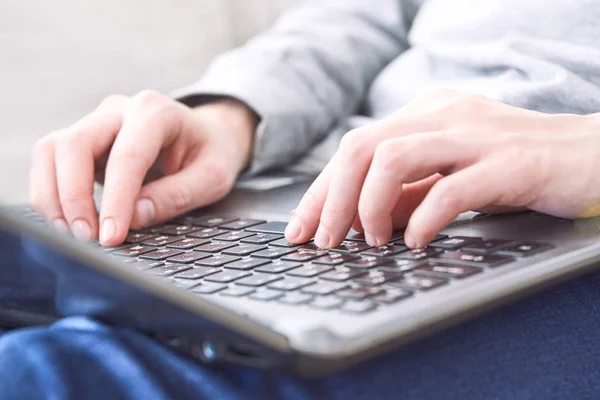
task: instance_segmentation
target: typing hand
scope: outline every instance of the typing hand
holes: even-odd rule
[[[339,245],[351,227],[364,232],[369,244],[375,246],[387,244],[393,229],[406,227],[405,240],[410,247],[423,247],[461,213],[471,210],[496,212],[519,209],[529,209],[567,218],[600,216],[600,120],[599,116],[548,115],[512,107],[477,96],[461,94],[453,91],[438,91],[417,100],[386,119],[347,134],[335,156],[302,199],[286,232],[287,239],[292,242],[305,242],[315,235],[315,244],[327,249]]]
[[[34,208],[61,231],[71,230],[78,240],[87,241],[99,237],[103,245],[117,245],[123,241],[130,227],[137,228],[160,222],[190,210],[219,200],[230,191],[238,174],[248,162],[256,118],[248,108],[233,100],[225,100],[192,109],[152,91],[145,91],[133,97],[110,96],[93,112],[72,126],[49,135],[38,142],[34,149],[30,176],[31,184],[31,202]],[[104,192],[99,218],[93,200],[93,186],[96,177],[104,181]],[[158,179],[151,181],[150,175],[157,175]]]

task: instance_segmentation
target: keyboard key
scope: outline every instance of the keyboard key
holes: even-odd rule
[[[193,293],[202,294],[212,294],[223,290],[227,288],[227,285],[218,284],[214,283],[206,282],[205,283],[201,283],[199,286],[195,286],[192,290]]]
[[[140,271],[142,271],[158,267],[164,265],[164,262],[160,261],[154,262],[139,260],[132,258],[128,258],[123,260],[123,263],[127,265],[128,267],[132,267]]]
[[[168,243],[167,247],[181,250],[188,250],[200,246],[204,244],[210,243],[210,241],[205,239],[191,238],[186,238],[169,244]]]
[[[337,253],[330,253],[327,255],[314,260],[315,264],[338,265],[355,260],[360,257],[356,255]]]
[[[268,247],[260,245],[243,244],[223,250],[223,254],[226,254],[240,256],[247,256],[258,251],[264,250]]]
[[[430,244],[429,247],[448,250],[455,250],[477,242],[482,241],[482,239],[477,237],[458,236],[454,237],[450,237]]]
[[[293,247],[297,247],[300,245],[288,242],[285,238],[282,238],[280,239],[272,242],[269,244],[275,246],[280,247],[284,247],[289,248]]]
[[[176,273],[175,278],[180,279],[198,280],[210,275],[215,274],[222,270],[219,268],[215,268],[205,267],[193,266],[193,268],[177,274]]]
[[[188,236],[194,238],[204,239],[208,239],[227,233],[227,231],[225,230],[220,229],[216,228],[207,228],[196,231],[187,235]]]
[[[360,270],[361,269],[350,268],[342,266],[338,266],[333,270],[322,275],[320,275],[320,279],[331,281],[343,282],[348,280],[362,276],[366,274],[366,271]]]
[[[359,300],[364,299],[378,295],[385,292],[384,290],[378,287],[373,287],[362,286],[358,287],[346,289],[336,293],[336,296],[345,299]]]
[[[398,287],[410,290],[414,290],[427,291],[448,283],[448,280],[440,278],[432,277],[408,276],[398,281],[392,282],[388,282],[391,286]]]
[[[172,276],[176,274],[193,268],[191,265],[179,264],[166,264],[160,267],[151,269],[146,271],[148,273],[153,275],[162,276]]]
[[[177,256],[171,257],[167,259],[168,262],[177,263],[182,263],[186,264],[193,263],[202,259],[207,258],[211,255],[197,252],[190,252],[188,253],[184,253]]]
[[[216,267],[222,266],[229,263],[240,260],[240,257],[227,255],[214,255],[196,262],[196,264],[201,266]]]
[[[247,231],[252,232],[262,233],[279,234],[283,235],[287,226],[287,222],[278,222],[272,221],[274,222],[269,222],[251,227],[246,229]]]
[[[294,269],[286,274],[290,276],[305,277],[313,277],[329,271],[333,269],[333,267],[328,265],[307,264],[303,266],[295,269]]]
[[[258,233],[246,238],[241,240],[242,243],[255,244],[267,244],[276,240],[282,239],[282,235],[272,234],[262,233]]]
[[[236,242],[254,235],[253,233],[241,231],[230,231],[226,233],[218,236],[214,238],[215,240],[230,241],[234,241]]]
[[[219,292],[219,295],[223,296],[236,297],[242,297],[250,294],[254,292],[254,289],[248,287],[234,286],[230,286],[230,287],[224,290]]]
[[[196,251],[211,253],[218,253],[224,250],[235,246],[235,244],[233,243],[219,242],[212,242],[200,246],[193,249]]]
[[[312,307],[320,309],[326,309],[328,310],[337,308],[342,305],[344,301],[336,297],[332,296],[321,296],[314,298],[310,305]]]
[[[456,265],[445,265],[437,264],[435,265],[430,265],[418,268],[414,272],[418,275],[433,276],[451,279],[452,278],[461,279],[479,273],[483,271],[481,268],[475,267]]]
[[[278,275],[257,273],[250,276],[244,278],[236,282],[236,284],[246,286],[256,287],[263,286],[276,281],[282,279],[282,276]]]
[[[266,249],[255,253],[251,256],[255,257],[272,259],[276,259],[288,254],[296,252],[296,249],[282,248],[270,247]]]
[[[423,260],[419,261],[413,260],[393,259],[391,263],[378,267],[378,270],[383,271],[400,273],[407,272],[411,271],[420,266],[427,265],[427,261]]]
[[[252,258],[243,259],[238,261],[227,264],[225,267],[227,269],[250,270],[255,268],[269,263],[269,261],[265,259]]]
[[[372,248],[366,243],[362,242],[344,241],[341,245],[331,250],[332,252],[349,253],[357,253]]]
[[[230,283],[242,278],[252,275],[247,272],[243,271],[227,270],[222,271],[216,274],[210,275],[203,279],[206,281],[220,283]]]
[[[366,242],[366,239],[363,233],[359,233],[355,231],[351,230],[347,236],[345,239],[349,241]],[[390,242],[396,242],[394,241],[400,240],[404,238],[404,231],[402,230],[397,230],[393,232],[391,237]]]
[[[272,273],[277,274],[285,272],[301,266],[303,265],[299,263],[287,262],[278,260],[269,263],[269,264],[260,267],[256,269],[256,271],[266,273]]]
[[[329,254],[325,251],[317,250],[312,250],[298,249],[297,252],[289,254],[281,258],[285,261],[298,262],[307,262],[326,255]]]
[[[156,235],[152,234],[135,232],[129,232],[125,240],[125,243],[134,244],[150,239]]]
[[[473,243],[463,248],[462,250],[467,252],[478,253],[488,253],[493,252],[501,248],[509,245],[515,243],[512,241],[506,240],[490,239],[492,240],[487,240]]]
[[[297,293],[287,293],[282,297],[277,300],[280,302],[286,304],[292,305],[296,305],[305,304],[313,300],[313,296],[311,295],[295,292]]]
[[[265,289],[261,289],[256,291],[249,296],[249,298],[256,300],[266,301],[270,301],[275,300],[283,296],[285,294],[282,292],[273,290]]]
[[[186,235],[196,231],[200,230],[200,228],[190,225],[177,225],[172,227],[164,229],[159,231],[160,234],[165,235],[177,236]]]
[[[355,282],[361,285],[375,286],[384,284],[385,283],[394,282],[401,278],[402,275],[397,273],[373,270],[369,271],[367,275],[354,279],[354,283]]]
[[[346,266],[352,268],[368,269],[381,266],[388,264],[392,262],[391,260],[379,257],[373,257],[365,256],[360,258],[344,264]]]
[[[392,304],[404,299],[411,297],[413,294],[413,292],[407,290],[392,288],[394,289],[387,289],[382,292],[374,297],[373,300],[379,303]]]
[[[253,226],[265,223],[266,221],[262,220],[250,219],[242,218],[225,224],[224,225],[220,225],[220,228],[226,229],[239,230],[246,229]]]
[[[144,259],[157,260],[165,260],[171,257],[173,257],[183,253],[184,252],[179,250],[173,249],[168,249],[160,249],[156,250],[140,255],[140,258]]]
[[[442,252],[442,250],[437,249],[430,247],[425,248],[417,249],[410,250],[406,252],[400,254],[396,256],[397,258],[411,260],[424,260],[429,258]]]
[[[150,246],[160,247],[165,246],[168,244],[182,240],[185,237],[179,236],[180,237],[172,236],[168,236],[162,235],[164,236],[157,236],[142,242],[143,245]]]
[[[400,245],[394,244],[390,244],[370,249],[362,253],[364,255],[369,256],[382,257],[386,257],[395,255],[399,254],[408,250],[408,247]]]
[[[523,257],[531,256],[538,253],[550,250],[554,247],[548,244],[529,242],[522,242],[516,244],[505,247],[498,251],[497,254],[508,255],[510,256]]]
[[[195,225],[208,228],[220,227],[221,226],[237,220],[237,218],[216,217],[212,217],[205,217],[199,218],[194,220],[192,224]]]
[[[494,267],[514,261],[513,257],[493,254],[481,254],[461,252],[444,252],[446,253],[439,254],[431,258],[430,262],[471,266],[485,268]]]
[[[175,286],[184,290],[190,290],[197,286],[198,286],[202,283],[201,282],[193,280],[179,280],[170,278],[168,281],[170,285],[175,285]]]
[[[303,278],[295,278],[287,277],[287,278],[271,283],[268,287],[271,289],[286,291],[293,291],[312,284],[315,282],[313,279]]]
[[[327,282],[321,282],[304,288],[300,291],[307,294],[318,295],[328,295],[346,288],[349,286],[345,283]]]
[[[375,310],[377,307],[376,303],[369,301],[347,301],[341,306],[340,311],[353,314],[362,314],[371,311]]]
[[[156,250],[155,248],[148,246],[138,245],[122,248],[111,253],[111,254],[121,256],[132,257],[136,257],[143,254]]]

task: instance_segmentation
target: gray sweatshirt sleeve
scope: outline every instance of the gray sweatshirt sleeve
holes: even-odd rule
[[[242,47],[216,58],[201,81],[175,92],[174,96],[188,105],[213,96],[228,96],[236,98],[250,106],[262,119],[257,132],[253,158],[248,173],[254,173],[290,163],[320,140],[343,118],[354,113],[360,108],[369,87],[381,70],[408,47],[407,37],[410,26],[418,7],[415,1],[389,0],[309,0],[284,15],[271,30],[255,38]]]

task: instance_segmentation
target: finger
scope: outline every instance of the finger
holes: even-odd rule
[[[436,182],[444,177],[438,173],[422,180],[409,184],[405,184],[400,195],[400,198],[395,206],[391,216],[393,229],[396,230],[401,229],[406,227],[411,216],[414,211],[421,203]]]
[[[477,155],[477,146],[464,146],[444,132],[430,132],[393,139],[383,142],[378,146],[360,195],[359,212],[366,236],[372,238],[372,245],[381,246],[389,241],[393,228],[392,213],[400,198],[403,189],[403,185],[421,180],[440,172],[454,169],[458,166],[471,163]]]
[[[480,209],[488,206],[513,207],[524,207],[534,201],[539,192],[540,172],[529,160],[517,160],[511,157],[496,157],[478,163],[444,178],[437,182],[410,219],[406,232],[405,240],[410,247],[422,247],[431,241],[439,231],[443,229],[462,213],[476,209]]]
[[[120,131],[114,142],[107,162],[102,203],[100,215],[100,239],[102,244],[106,246],[112,246],[122,243],[130,228],[136,202],[146,175],[148,171],[154,163],[162,149],[170,146],[179,131],[179,122],[182,117],[182,112],[188,111],[170,100],[154,92],[143,92],[130,103]]]
[[[113,97],[104,102],[96,111],[82,119],[72,127],[66,130],[63,136],[56,141],[55,164],[57,186],[62,210],[75,237],[82,241],[89,241],[96,237],[98,232],[98,223],[96,207],[93,199],[94,183],[94,160],[104,153],[108,151],[122,123],[122,105],[125,101],[125,97]]]

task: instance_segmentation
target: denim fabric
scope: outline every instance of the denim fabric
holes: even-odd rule
[[[600,349],[598,335],[600,324],[600,274],[594,274],[567,283],[367,363],[322,380],[304,381],[271,373],[230,366],[205,366],[180,356],[141,334],[124,328],[108,326],[84,317],[69,317],[52,326],[14,330],[0,335],[0,398],[13,399],[218,399],[368,399],[575,399],[598,399],[600,386]],[[18,247],[0,241],[0,271],[6,271],[21,259],[9,254]],[[20,302],[28,301],[21,295]]]

